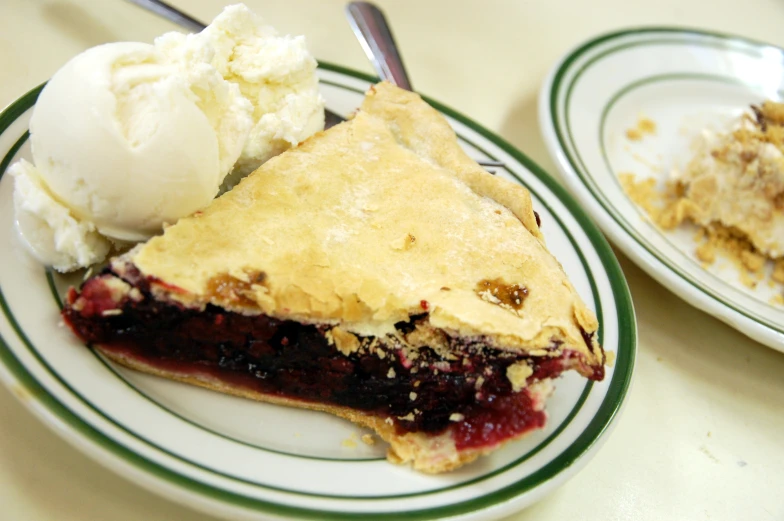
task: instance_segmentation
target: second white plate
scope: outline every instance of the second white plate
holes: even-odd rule
[[[540,97],[540,124],[549,149],[563,173],[567,185],[615,244],[652,276],[689,303],[713,315],[756,340],[784,352],[784,307],[770,303],[776,289],[762,282],[754,290],[743,285],[736,269],[727,262],[704,268],[694,256],[693,228],[664,233],[647,219],[643,211],[626,194],[618,180],[619,173],[634,173],[638,179],[650,177],[664,179],[674,167],[683,166],[689,157],[689,145],[702,128],[719,128],[752,104],[767,99],[780,99],[784,81],[784,50],[733,36],[674,28],[642,28],[606,34],[586,42],[564,56],[543,85]],[[634,141],[626,139],[626,129],[634,128],[642,117],[656,123],[656,133]]]

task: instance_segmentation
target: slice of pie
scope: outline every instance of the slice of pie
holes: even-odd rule
[[[526,189],[488,174],[462,151],[451,128],[442,116],[416,95],[384,83],[371,88],[356,116],[273,159],[205,209],[167,228],[164,234],[113,260],[108,268],[69,292],[64,318],[76,334],[112,360],[141,371],[260,401],[329,412],[375,430],[389,445],[389,459],[429,473],[451,470],[545,425],[544,407],[555,377],[572,368],[593,381],[603,379],[605,355],[596,339],[597,321],[570,284],[559,262],[547,251]]]

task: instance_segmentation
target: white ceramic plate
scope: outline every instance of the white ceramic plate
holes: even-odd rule
[[[598,448],[618,414],[630,382],[636,346],[635,319],[626,283],[608,244],[568,195],[525,156],[463,116],[434,103],[448,118],[473,156],[503,160],[508,167],[497,174],[520,181],[531,189],[551,249],[563,263],[578,291],[601,317],[603,345],[618,355],[604,382],[590,383],[572,373],[560,380],[548,407],[550,418],[547,428],[482,460],[447,475],[426,476],[384,461],[385,446],[356,443],[362,432],[351,424],[325,414],[284,408],[239,399],[129,371],[109,363],[79,343],[59,322],[59,299],[71,280],[50,273],[26,255],[13,231],[12,178],[0,178],[0,335],[0,376],[29,408],[77,447],[138,484],[183,503],[232,519],[306,518],[325,519],[491,519],[506,515],[531,503],[575,473]],[[39,88],[7,108],[0,118],[0,174],[17,157],[29,157],[26,127]],[[324,64],[320,71],[329,108],[343,115],[357,107],[372,78]]]
[[[653,177],[663,181],[673,168],[683,167],[689,158],[691,142],[702,128],[720,129],[752,103],[780,98],[784,80],[784,50],[732,36],[672,28],[643,28],[607,34],[591,40],[570,51],[553,69],[540,94],[540,122],[547,145],[563,173],[568,187],[617,246],[661,283],[693,305],[713,315],[760,342],[784,352],[784,307],[770,303],[775,290],[763,282],[753,290],[742,284],[737,270],[727,261],[704,268],[695,257],[694,227],[665,233],[652,224],[626,194],[618,181],[619,173],[635,173],[639,179]],[[656,133],[631,142],[624,134],[644,116],[657,123]]]

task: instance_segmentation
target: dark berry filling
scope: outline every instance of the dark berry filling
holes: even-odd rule
[[[117,298],[108,282],[119,280],[109,273],[88,280],[78,292],[71,290],[63,316],[78,337],[158,367],[179,372],[209,374],[225,382],[262,392],[300,400],[344,406],[391,418],[399,432],[439,433],[451,427],[458,449],[491,445],[544,425],[545,413],[537,409],[527,388],[515,393],[506,372],[509,365],[524,361],[534,370],[527,383],[557,376],[571,364],[572,352],[556,357],[525,357],[489,348],[480,342],[447,337],[450,355],[440,355],[445,351],[422,347],[412,350],[393,338],[359,338],[363,348],[346,356],[328,341],[329,326],[308,325],[261,315],[247,316],[209,305],[203,311],[188,309],[174,303],[164,302],[151,297],[148,284],[137,284],[130,294]],[[406,335],[427,318],[426,312],[396,326],[401,335]]]

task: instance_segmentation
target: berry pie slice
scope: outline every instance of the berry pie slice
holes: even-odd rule
[[[449,471],[545,425],[545,402],[552,391],[552,380],[569,369],[596,381],[604,377],[605,354],[597,341],[597,319],[576,293],[558,261],[546,249],[528,191],[517,184],[489,175],[462,151],[448,122],[416,94],[382,83],[372,87],[354,118],[318,135],[271,160],[209,206],[167,228],[163,234],[113,260],[105,270],[69,292],[64,318],[78,336],[115,362],[145,372],[264,402],[329,412],[375,430],[389,444],[388,459],[430,473]]]

